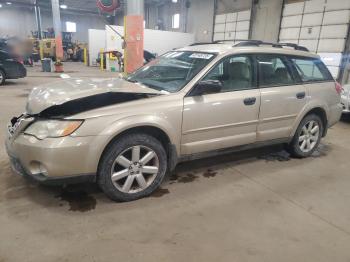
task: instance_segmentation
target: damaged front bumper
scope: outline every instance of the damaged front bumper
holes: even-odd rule
[[[48,138],[41,140],[29,135],[23,134],[23,124],[20,124],[13,133],[9,132],[5,142],[6,150],[9,156],[11,166],[14,172],[23,176],[30,177],[42,183],[49,184],[66,184],[86,182],[91,182],[95,181],[100,152],[96,149],[96,144],[103,143],[105,138],[100,136],[78,137],[69,136],[58,138]]]

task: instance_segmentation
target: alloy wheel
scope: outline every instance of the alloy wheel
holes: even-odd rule
[[[320,133],[320,127],[317,121],[311,120],[304,125],[299,136],[299,147],[302,152],[307,153],[313,150],[315,147],[319,139]]]
[[[117,156],[112,166],[111,173],[111,178],[114,185],[119,191],[130,194],[139,192],[144,190],[152,184],[156,177],[158,173],[159,169],[159,160],[157,154],[151,149],[147,147],[139,145],[136,145],[125,150]]]

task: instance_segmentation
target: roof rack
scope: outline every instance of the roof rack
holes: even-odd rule
[[[191,44],[190,46],[204,45],[217,44],[225,44],[224,42],[229,40],[216,40],[218,41],[208,42],[200,42]]]
[[[194,43],[189,45],[189,46],[193,46],[204,45],[214,44],[214,42],[200,42],[198,43]]]
[[[255,46],[266,45],[269,45],[276,48],[290,47],[295,49],[296,50],[308,52],[310,51],[305,47],[292,43],[278,43],[266,42],[259,40],[246,40],[236,39],[234,40],[219,40],[211,42],[206,42],[194,43],[189,46],[193,46],[203,45],[218,44],[228,44],[224,42],[239,42],[236,44],[234,44],[234,47]]]
[[[250,46],[251,46],[270,45],[277,48],[290,47],[294,48],[296,50],[309,52],[309,51],[306,47],[297,45],[298,44],[290,43],[276,43],[266,42],[259,40],[243,40],[233,46],[237,47]]]

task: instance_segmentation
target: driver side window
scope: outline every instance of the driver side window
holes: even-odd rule
[[[235,56],[233,57],[229,57],[224,59],[209,72],[203,80],[203,81],[210,80],[217,80],[221,82],[223,87],[222,86],[221,92],[227,92],[243,90],[250,89],[254,86],[253,65],[251,58],[248,56]]]

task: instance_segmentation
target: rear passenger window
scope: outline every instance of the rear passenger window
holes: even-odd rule
[[[320,81],[333,80],[332,77],[329,72],[325,65],[319,59],[301,58],[293,58],[291,59],[295,66],[300,76],[302,81],[305,82]]]
[[[285,85],[289,85],[294,83],[290,71],[285,63],[282,58],[271,55],[261,55],[257,57],[259,68],[259,85],[264,87],[271,86]]]

